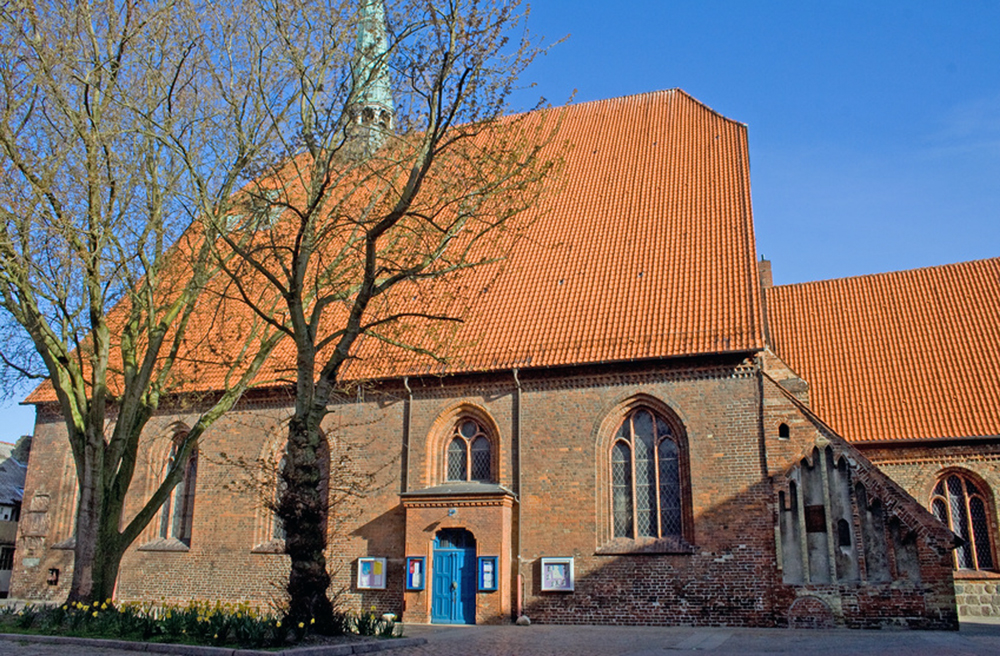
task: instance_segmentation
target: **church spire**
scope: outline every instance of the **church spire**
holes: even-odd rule
[[[356,141],[358,154],[369,154],[381,146],[387,134],[393,129],[394,111],[387,57],[389,49],[383,0],[360,0],[361,4],[354,67],[354,97],[348,111],[351,123],[349,137],[351,141]]]

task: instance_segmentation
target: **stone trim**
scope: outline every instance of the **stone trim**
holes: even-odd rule
[[[180,552],[188,552],[191,548],[176,538],[157,538],[138,547],[138,551]]]
[[[697,548],[682,539],[660,538],[662,539],[648,538],[633,539],[629,538],[615,538],[595,549],[595,555],[661,555],[665,554],[684,555],[691,555],[697,552]]]

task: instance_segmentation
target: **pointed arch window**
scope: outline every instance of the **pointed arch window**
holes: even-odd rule
[[[611,474],[613,538],[681,538],[683,529],[678,445],[667,422],[646,408],[639,408],[629,414],[620,427],[611,445]]]
[[[957,535],[964,540],[964,544],[954,550],[954,564],[956,569],[965,570],[995,570],[995,564],[993,547],[995,543],[991,526],[988,495],[989,491],[982,483],[961,472],[949,472],[939,479],[932,494],[931,507],[933,514]]]
[[[188,457],[183,469],[182,479],[173,489],[161,508],[160,527],[159,537],[164,540],[174,539],[189,547],[191,543],[197,473],[198,450],[196,445]],[[187,438],[187,434],[180,434],[174,439],[168,461],[168,469],[175,461],[182,445]]]
[[[493,447],[486,431],[478,421],[470,418],[461,418],[456,424],[447,448],[446,481],[468,481],[491,482],[493,478]]]

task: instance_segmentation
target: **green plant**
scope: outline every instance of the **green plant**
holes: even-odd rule
[[[371,636],[376,635],[379,620],[374,611],[364,611],[353,617],[353,627],[355,632],[362,636]]]
[[[390,615],[380,620],[377,631],[377,635],[384,638],[396,637],[396,626],[397,626],[394,615]]]
[[[58,630],[67,619],[68,615],[68,607],[66,604],[49,609],[43,618],[43,622],[45,627],[50,630]]]
[[[16,624],[18,628],[25,629],[30,628],[39,614],[39,609],[31,604],[27,604],[17,615]]]

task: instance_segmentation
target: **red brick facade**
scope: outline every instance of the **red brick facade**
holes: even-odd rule
[[[988,440],[950,440],[891,446],[874,446],[863,448],[862,452],[920,502],[929,506],[934,486],[949,474],[957,472],[981,484],[981,489],[987,496],[987,530],[991,539],[993,570],[978,570],[956,571],[955,576],[956,599],[961,616],[1000,616],[1000,574],[996,574],[997,552],[997,508],[994,491],[1000,488],[1000,441]]]
[[[474,536],[477,556],[497,556],[497,590],[475,593],[475,622],[508,622],[520,612],[539,622],[769,626],[800,625],[955,627],[956,621],[947,536],[938,523],[854,449],[824,427],[748,358],[667,360],[657,364],[498,373],[494,375],[396,381],[334,404],[324,426],[330,445],[333,482],[363,482],[356,497],[332,496],[329,555],[334,583],[331,593],[343,607],[397,613],[406,621],[425,622],[432,618],[434,539],[443,528],[464,528]],[[250,462],[280,451],[288,405],[276,396],[248,400],[213,426],[200,445],[191,546],[159,539],[158,518],[125,557],[116,595],[125,600],[182,601],[193,598],[243,600],[264,604],[280,599],[286,558],[271,551],[272,528],[259,491],[249,482]],[[814,449],[828,448],[844,461],[844,471],[884,513],[878,558],[890,564],[884,580],[869,576],[863,553],[848,579],[787,581],[789,554],[783,552],[781,495],[798,468],[807,467]],[[610,449],[624,416],[645,408],[668,424],[678,451],[681,532],[678,537],[644,538],[614,537]],[[72,551],[52,548],[72,536],[73,473],[61,424],[46,415],[38,423],[25,496],[27,515],[15,566],[15,597],[59,599],[70,577]],[[447,448],[457,421],[471,417],[490,435],[490,481],[466,483],[466,492],[440,492],[447,477]],[[190,417],[165,412],[152,421],[136,490],[142,492],[155,480],[172,437]],[[572,558],[576,582],[572,591],[542,591],[541,558]],[[359,556],[387,558],[386,589],[357,589]],[[425,589],[404,591],[406,556],[425,556]],[[864,513],[850,491],[849,513],[855,545],[861,542]],[[908,537],[906,568],[892,538],[899,526]],[[832,538],[837,528],[828,522],[809,535]],[[60,570],[58,586],[46,583],[52,569]],[[778,437],[778,423],[791,426],[789,437]]]

